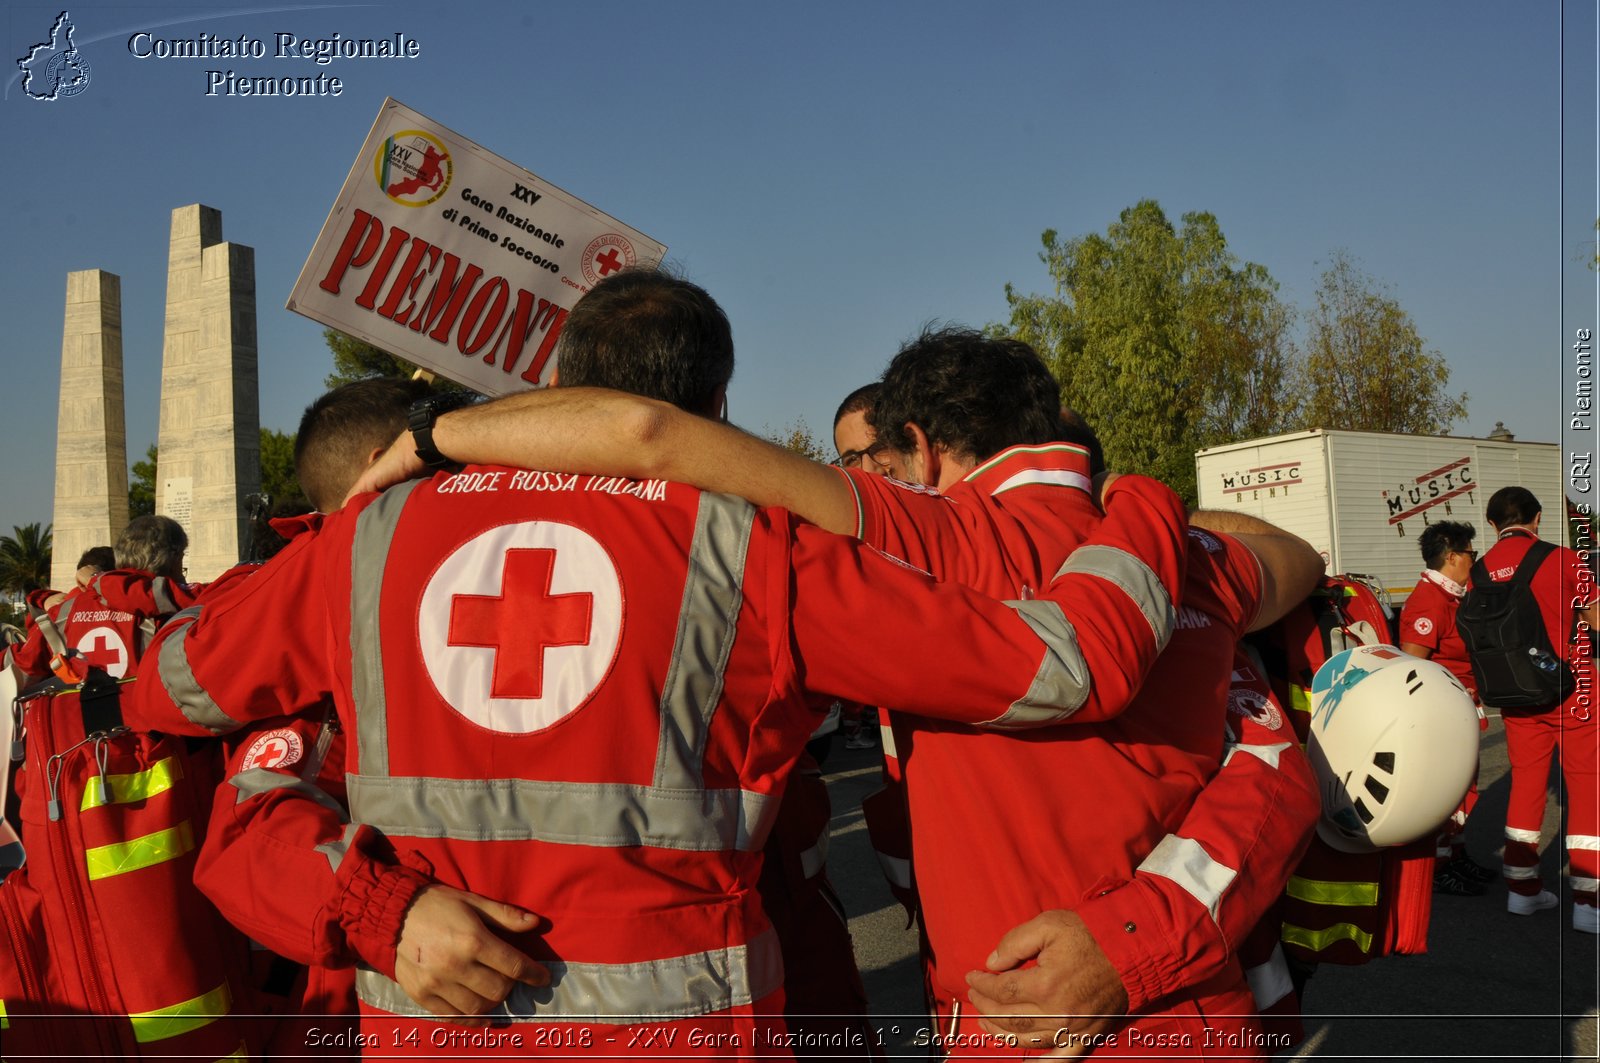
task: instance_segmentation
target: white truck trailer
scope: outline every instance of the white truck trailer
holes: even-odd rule
[[[1477,529],[1476,549],[1486,550],[1494,538],[1483,512],[1490,496],[1502,486],[1525,485],[1543,504],[1542,536],[1570,546],[1559,445],[1548,443],[1317,429],[1207,448],[1196,455],[1198,497],[1201,508],[1246,512],[1299,535],[1321,552],[1330,573],[1358,576],[1386,591],[1396,607],[1409,595],[1424,567],[1416,538],[1429,523],[1445,520],[1470,522]]]

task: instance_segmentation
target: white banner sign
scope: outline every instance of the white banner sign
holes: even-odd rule
[[[389,98],[369,133],[288,300],[287,307],[489,396],[548,383],[555,366],[553,351],[561,326],[577,299],[602,278],[630,266],[655,266],[665,253],[665,246]]]

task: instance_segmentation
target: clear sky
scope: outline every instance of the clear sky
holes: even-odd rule
[[[900,341],[933,318],[980,325],[1006,317],[1003,285],[1045,290],[1039,233],[1103,231],[1124,207],[1153,196],[1175,221],[1184,211],[1212,211],[1239,257],[1266,265],[1289,302],[1307,307],[1328,253],[1342,247],[1394,291],[1471,402],[1457,434],[1486,435],[1501,420],[1521,439],[1560,439],[1572,329],[1595,325],[1595,171],[1596,28],[1593,2],[1230,3],[1053,2],[557,3],[295,5],[73,3],[69,9],[92,80],[80,94],[46,103],[25,97],[15,60],[48,35],[60,5],[6,4],[4,95],[0,113],[8,162],[1,215],[5,458],[0,527],[51,519],[56,402],[66,273],[96,267],[121,275],[129,460],[155,442],[169,211],[197,201],[222,210],[226,239],[256,248],[262,425],[291,432],[331,365],[317,325],[281,307],[383,98],[391,96],[668,244],[669,258],[716,296],[732,318],[740,358],[731,393],[732,418],[755,430],[803,419],[824,438],[838,398],[877,374]],[[272,57],[276,32],[314,38],[407,35],[420,43],[419,59],[309,61]],[[340,97],[250,98],[205,95],[211,68],[252,76],[335,74],[345,85]],[[261,38],[266,59],[137,59],[128,42],[140,30],[159,38]]]

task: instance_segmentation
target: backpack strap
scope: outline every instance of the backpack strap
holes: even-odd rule
[[[1530,547],[1519,564],[1515,573],[1509,582],[1514,585],[1528,585],[1543,561],[1555,548],[1554,544],[1543,540],[1536,540]],[[1475,564],[1482,564],[1481,560]]]

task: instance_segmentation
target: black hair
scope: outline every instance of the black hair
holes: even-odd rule
[[[76,568],[93,567],[102,572],[111,571],[117,567],[113,546],[96,546],[85,551],[79,558]]]
[[[1509,486],[1497,490],[1488,501],[1485,513],[1486,519],[1498,530],[1531,523],[1541,513],[1542,508],[1536,497],[1523,486]]]
[[[881,386],[880,382],[875,381],[857,388],[846,396],[837,409],[832,423],[835,428],[846,415],[858,412],[869,413],[875,404]]]
[[[697,414],[714,414],[713,401],[733,376],[734,350],[729,320],[714,299],[698,285],[660,270],[630,269],[601,280],[577,302],[564,323],[558,345],[559,379],[562,385],[607,387],[667,402]]]
[[[1429,569],[1440,570],[1451,552],[1464,553],[1470,549],[1476,534],[1474,526],[1470,523],[1446,521],[1429,524],[1419,536],[1418,543],[1424,563]]]
[[[942,445],[955,456],[980,461],[1009,446],[1051,442],[1058,438],[1062,428],[1059,384],[1033,348],[1015,339],[989,337],[967,327],[928,328],[900,349],[885,372],[877,399],[868,419],[878,438],[896,451],[907,452],[915,447],[906,423],[918,424],[932,445]]]

